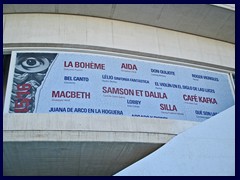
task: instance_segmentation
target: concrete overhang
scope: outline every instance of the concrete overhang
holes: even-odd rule
[[[3,4],[3,14],[16,13],[45,13],[66,14],[70,14],[106,18],[114,20],[118,20],[152,26],[196,35],[214,39],[230,43],[235,43],[235,6],[230,4],[159,4]]]
[[[7,176],[27,175],[38,176],[50,175],[54,176],[105,175],[112,175],[123,169],[154,151],[166,143],[175,136],[184,131],[198,124],[197,122],[178,120],[155,119],[114,116],[104,116],[69,114],[4,114],[3,123],[3,174]]]

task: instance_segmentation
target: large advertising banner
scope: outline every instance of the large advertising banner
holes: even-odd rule
[[[5,112],[10,113],[80,113],[100,115],[110,115],[140,117],[200,121],[207,119],[234,105],[234,97],[228,74],[206,70],[175,65],[171,65],[115,56],[80,53],[73,53],[33,52],[13,52],[12,56],[10,73],[8,82],[11,94],[6,99],[5,108]]]

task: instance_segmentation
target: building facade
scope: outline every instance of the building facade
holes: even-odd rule
[[[45,72],[41,71],[45,79],[41,79],[40,86],[43,81],[47,82],[46,77],[56,66],[56,71],[47,89],[55,86],[60,78],[67,78],[57,64],[61,57],[82,57],[89,58],[89,63],[96,63],[91,58],[99,57],[104,60],[96,60],[99,64],[85,65],[81,68],[104,69],[104,73],[97,74],[96,71],[90,71],[86,76],[90,78],[94,74],[101,82],[94,80],[89,90],[94,98],[94,91],[103,81],[103,75],[113,74],[130,78],[134,77],[139,67],[154,67],[159,70],[160,66],[176,69],[172,71],[159,71],[160,75],[154,77],[143,74],[137,75],[135,79],[149,80],[165,78],[165,84],[171,81],[166,74],[179,72],[182,81],[172,80],[182,88],[189,80],[186,73],[198,75],[202,73],[202,76],[193,77],[203,88],[208,89],[205,96],[199,99],[208,98],[209,89],[220,93],[214,98],[206,100],[204,105],[211,102],[217,108],[213,110],[218,113],[234,105],[235,52],[235,8],[231,5],[187,4],[147,4],[143,5],[105,4],[41,4],[37,5],[17,4],[5,4],[3,10],[3,35],[4,89],[3,152],[4,175],[112,175],[156,150],[178,134],[200,123],[189,115],[185,119],[171,118],[169,110],[175,111],[181,107],[181,102],[175,107],[168,103],[169,97],[164,99],[164,95],[159,95],[164,103],[159,107],[169,115],[163,118],[133,117],[129,108],[122,105],[115,99],[107,101],[97,98],[88,104],[96,108],[105,107],[118,107],[130,112],[125,116],[118,116],[111,114],[102,115],[86,113],[49,113],[43,110],[20,113],[16,110],[16,99],[12,98],[14,89],[19,70],[17,62],[22,62],[21,54],[28,53],[27,61],[28,65],[37,65],[34,58],[37,53],[44,53],[57,54],[53,65],[47,61],[42,60],[44,65],[48,64],[50,68]],[[220,85],[215,85],[208,73],[211,73],[220,79]],[[48,105],[48,96],[39,100],[43,108]],[[115,64],[119,61],[125,61],[120,63],[121,68],[126,68],[118,73]],[[157,100],[146,100],[146,107],[151,108],[151,104]],[[155,110],[148,110],[142,105],[139,110],[147,113]],[[175,91],[165,88],[166,95],[172,95]],[[128,94],[121,94],[119,89],[120,97],[127,100]],[[208,84],[199,82],[202,77],[208,80]],[[65,69],[72,65],[63,60]],[[135,90],[143,85],[137,84],[131,87]],[[123,84],[130,88],[126,83],[119,80],[116,85]],[[56,91],[52,92],[52,96],[62,96]],[[186,114],[191,111],[186,108],[180,112]],[[103,86],[99,94],[108,92]],[[230,98],[225,101],[223,94],[228,94]],[[33,71],[27,70],[23,76],[28,72],[32,77]],[[222,78],[226,80],[226,84],[221,84]],[[8,107],[15,103],[12,111]],[[197,95],[196,91],[187,95]],[[198,107],[198,102],[190,107]],[[129,100],[137,100],[136,96]],[[156,80],[154,90],[157,89]],[[21,90],[22,86],[15,86]],[[100,63],[105,65],[100,67]],[[96,100],[97,105],[93,105]],[[159,89],[164,90],[163,86]]]

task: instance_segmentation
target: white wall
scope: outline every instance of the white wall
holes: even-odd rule
[[[118,176],[142,176],[146,175],[148,176],[152,175],[167,176],[187,176],[185,175],[195,176],[199,175],[206,176],[231,176],[235,175],[235,106],[233,106],[221,113],[188,130],[180,134],[174,138],[164,146],[148,156],[123,170],[116,174]]]
[[[32,43],[41,44],[46,47],[48,43],[60,44],[63,48],[66,45],[85,45],[112,48],[120,50],[128,50],[138,52],[146,53],[190,60],[194,63],[195,61],[206,63],[228,67],[235,69],[235,45],[215,40],[169,30],[154,27],[119,21],[83,16],[52,14],[5,14],[3,17],[3,45],[21,43],[25,44]]]

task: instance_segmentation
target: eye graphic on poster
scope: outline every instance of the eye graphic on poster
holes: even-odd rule
[[[125,116],[151,118],[171,119],[197,121],[203,121],[234,105],[234,95],[228,74],[214,71],[169,64],[116,56],[96,54],[82,53],[58,52],[13,52],[11,66],[10,76],[8,82],[8,93],[5,99],[4,113],[74,113],[85,114]]]
[[[33,112],[35,108],[35,98],[36,92],[38,88],[41,84],[45,77],[47,72],[50,65],[53,61],[57,54],[55,53],[51,54],[47,53],[22,53],[17,55],[13,81],[13,86],[12,91],[10,108],[10,112],[21,113]]]

